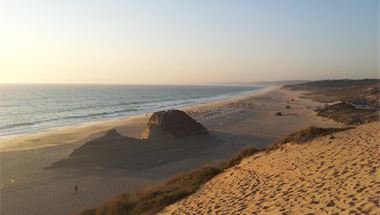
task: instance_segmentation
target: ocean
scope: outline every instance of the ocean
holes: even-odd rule
[[[84,123],[137,115],[166,109],[179,108],[192,105],[206,103],[249,94],[264,88],[257,86],[163,86],[141,85],[0,85],[0,138],[31,133],[55,128]]]

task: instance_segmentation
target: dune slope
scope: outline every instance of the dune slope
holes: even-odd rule
[[[358,214],[380,214],[380,123],[371,123],[331,135],[319,138],[305,144],[298,145],[294,144],[286,144],[275,150],[255,155],[246,159],[239,165],[215,177],[194,194],[164,209],[160,214],[336,214],[340,213],[347,214],[353,213]]]

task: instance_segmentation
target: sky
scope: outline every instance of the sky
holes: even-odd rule
[[[197,0],[102,0],[0,0],[0,83],[92,83],[115,84],[191,84],[291,80],[306,80],[352,78],[379,78],[379,1],[375,0]]]

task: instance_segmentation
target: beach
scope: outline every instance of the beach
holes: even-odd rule
[[[2,214],[27,214],[30,210],[37,214],[70,214],[77,213],[85,209],[97,206],[119,194],[139,189],[144,186],[160,181],[176,173],[188,170],[212,162],[229,158],[247,145],[251,145],[261,148],[288,134],[309,126],[330,127],[342,127],[343,125],[328,119],[317,117],[312,108],[322,104],[299,97],[303,92],[280,89],[279,85],[258,93],[242,97],[188,107],[182,109],[209,129],[212,134],[219,138],[224,145],[211,150],[204,154],[194,154],[191,159],[178,160],[156,167],[139,171],[128,171],[121,169],[89,169],[63,168],[45,169],[53,163],[68,157],[72,151],[91,139],[102,136],[107,131],[115,127],[121,135],[139,138],[146,125],[150,114],[123,119],[118,119],[75,127],[60,129],[42,133],[18,137],[1,142],[1,192]],[[276,112],[282,112],[282,116],[276,116]],[[79,192],[73,191],[77,184]],[[285,106],[290,106],[289,110]],[[145,161],[142,156],[141,161]]]
[[[0,215],[224,215],[361,214],[380,215],[380,121],[379,0],[357,1],[338,0],[300,1],[267,1],[263,0],[211,1],[193,0],[121,1],[3,0],[0,5],[0,22],[2,26],[0,47]]]

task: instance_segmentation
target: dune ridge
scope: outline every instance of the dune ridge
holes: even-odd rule
[[[336,214],[340,213],[347,214],[380,214],[380,174],[379,170],[380,144],[380,123],[376,122],[364,125],[334,134],[315,139],[305,144],[285,144],[277,149],[260,153],[245,159],[238,165],[213,178],[192,195],[164,209],[160,214]]]
[[[192,117],[201,123],[227,147],[212,147],[205,151],[201,141],[189,141],[191,147],[196,150],[201,149],[201,153],[196,153],[192,150],[182,150],[189,155],[185,157],[180,153],[173,153],[166,157],[170,159],[174,156],[180,159],[136,172],[118,168],[101,168],[104,164],[98,165],[99,160],[90,163],[92,168],[87,168],[84,162],[79,162],[77,168],[47,168],[52,164],[68,157],[73,151],[89,141],[101,137],[109,130],[115,128],[120,135],[135,138],[140,138],[150,115],[99,123],[78,128],[71,128],[12,139],[8,142],[1,142],[0,153],[2,160],[2,176],[0,186],[2,197],[2,212],[8,214],[28,214],[31,210],[38,214],[54,214],[61,215],[78,213],[86,209],[97,207],[112,198],[123,193],[132,192],[142,186],[152,185],[169,176],[196,168],[208,162],[227,159],[239,151],[246,145],[253,145],[258,148],[262,148],[279,138],[306,127],[312,126],[323,127],[338,127],[345,126],[332,120],[316,116],[312,108],[322,104],[301,98],[302,92],[280,89],[279,85],[248,96],[182,109]],[[131,152],[123,156],[134,162],[126,162],[135,169],[141,167],[137,162],[143,166],[158,163],[153,156],[148,155],[134,159],[139,154]],[[74,195],[73,190],[74,185],[79,185],[79,192]],[[160,146],[160,151],[167,153],[168,147]],[[283,116],[279,117],[274,114],[279,111],[283,111]],[[197,136],[196,140],[207,136]],[[292,106],[286,110],[286,105]]]

